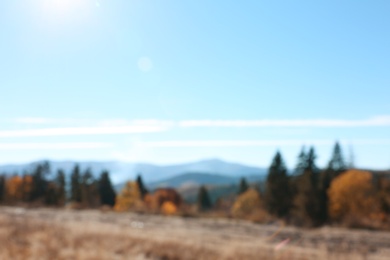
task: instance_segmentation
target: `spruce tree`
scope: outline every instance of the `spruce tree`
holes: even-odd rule
[[[199,189],[197,201],[198,209],[202,211],[211,209],[212,207],[211,199],[210,198],[207,189],[206,190],[205,186],[201,186]]]
[[[64,171],[60,169],[60,170],[57,171],[57,175],[55,181],[55,182],[57,186],[57,196],[56,194],[57,200],[57,204],[60,205],[64,205],[66,201],[66,184],[65,175]]]
[[[294,171],[294,175],[299,175],[303,173],[307,166],[306,167],[307,159],[307,155],[305,151],[305,147],[302,147],[300,154],[298,156],[298,162],[296,166]]]
[[[140,173],[137,177],[136,181],[139,189],[140,190],[141,198],[143,199],[148,192],[148,191],[144,185],[141,175]]]
[[[108,171],[103,171],[101,174],[99,181],[99,190],[100,202],[102,205],[106,205],[113,206],[115,205],[116,194],[111,182]]]
[[[316,158],[315,151],[313,147],[311,147],[306,157],[305,167],[303,173],[297,177],[296,182],[296,191],[297,193],[294,199],[295,212],[300,221],[303,223],[314,226],[321,224],[322,216],[321,218],[320,201],[320,196],[318,184],[319,184],[319,170],[315,163]]]
[[[272,161],[268,174],[266,182],[265,199],[265,204],[268,211],[273,215],[280,217],[286,217],[288,214],[291,207],[291,193],[289,185],[289,177],[282,157],[279,151],[278,151]]]
[[[77,165],[76,164],[71,174],[71,201],[76,202],[80,202],[82,201],[81,188],[81,182],[80,167]]]
[[[0,177],[0,203],[3,203],[5,199],[5,195],[6,191],[5,187],[6,183],[6,179],[5,174],[1,174]]]
[[[47,186],[48,183],[46,179],[46,175],[50,172],[50,166],[48,162],[44,162],[39,164],[34,168],[32,175],[32,186],[31,195],[30,199],[33,201],[37,200],[41,200],[45,198],[46,194]]]
[[[97,206],[100,200],[99,198],[98,185],[94,178],[90,168],[88,168],[84,173],[82,176],[81,189],[81,201],[83,205],[89,207],[93,207]]]
[[[328,197],[327,192],[330,186],[332,181],[343,172],[346,171],[347,167],[346,163],[342,154],[341,147],[337,141],[333,149],[332,155],[327,167],[321,174],[319,189],[319,199],[320,221],[323,223],[328,220]]]
[[[332,178],[336,177],[342,172],[347,170],[347,165],[344,159],[340,145],[338,142],[336,142],[334,147],[332,155],[330,161],[329,161],[327,169],[333,172],[334,173],[334,177],[333,175]]]
[[[248,190],[249,186],[245,178],[243,176],[240,181],[238,195],[242,194],[243,193]]]

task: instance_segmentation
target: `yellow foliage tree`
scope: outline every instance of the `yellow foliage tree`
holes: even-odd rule
[[[161,212],[166,215],[172,215],[176,213],[177,211],[177,207],[174,203],[170,201],[167,201],[163,203],[161,207]]]
[[[141,198],[141,194],[138,186],[136,182],[127,182],[124,187],[120,193],[116,198],[116,202],[114,208],[117,211],[126,211],[137,206],[137,205],[142,204]]]
[[[6,181],[6,197],[7,201],[11,202],[20,201],[23,199],[23,179],[19,176],[13,176]]]
[[[248,189],[248,190],[240,195],[236,200],[232,207],[231,212],[234,217],[243,217],[248,216],[252,214],[256,211],[260,209],[262,204],[259,192],[253,189]]]
[[[361,219],[365,218],[369,218],[380,212],[379,211],[379,206],[372,181],[372,174],[366,171],[356,170],[350,170],[334,179],[328,191],[329,203],[329,216],[335,220],[341,220],[347,218]]]

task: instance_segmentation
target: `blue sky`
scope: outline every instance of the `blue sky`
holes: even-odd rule
[[[390,33],[389,1],[208,1],[58,0],[5,0],[0,2],[0,107],[0,163],[25,162],[38,159],[113,160],[152,162],[162,164],[176,163],[207,158],[218,158],[260,166],[268,166],[277,149],[281,150],[289,167],[293,167],[302,145],[316,145],[319,166],[324,166],[328,160],[335,140],[341,140],[347,159],[352,150],[357,167],[390,168]]]

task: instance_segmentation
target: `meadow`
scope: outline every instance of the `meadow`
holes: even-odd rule
[[[286,226],[278,222],[265,225],[242,220],[213,218],[196,218],[142,214],[129,212],[123,213],[99,210],[50,209],[46,208],[32,209],[13,207],[0,207],[0,259],[127,259],[232,259],[341,259],[390,259],[390,233],[378,231],[346,229],[326,226],[315,229],[308,229]]]

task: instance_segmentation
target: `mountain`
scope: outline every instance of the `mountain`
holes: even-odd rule
[[[187,202],[191,203],[195,202],[198,192],[199,186],[206,185],[213,203],[220,197],[236,196],[239,186],[241,176],[229,176],[217,174],[203,173],[186,173],[180,175],[165,179],[157,182],[147,183],[147,187],[151,190],[164,187],[172,187],[176,189]],[[260,175],[256,175],[244,176],[248,182],[260,189],[266,177],[265,173]],[[117,186],[118,190],[122,187]]]
[[[179,189],[190,187],[198,187],[202,185],[210,185],[217,186],[226,185],[230,185],[239,183],[241,177],[245,177],[249,182],[263,181],[265,177],[265,174],[261,174],[254,176],[230,176],[218,174],[204,173],[186,173],[169,178],[155,182],[147,183],[148,188],[152,189],[164,187],[171,187]]]
[[[237,177],[228,176],[224,175],[217,174],[201,173],[186,173],[156,182],[148,183],[147,185],[149,189],[153,189],[157,188],[166,187],[180,188],[185,187],[198,187],[201,185],[207,184],[220,185],[233,184],[237,182]]]
[[[113,161],[85,161],[81,162],[71,161],[49,161],[53,173],[54,172],[62,168],[68,175],[70,173],[76,163],[79,164],[82,171],[90,167],[96,178],[104,170],[108,170],[114,183],[119,185],[127,180],[135,179],[136,175],[140,173],[142,176],[145,183],[155,183],[161,180],[167,179],[184,173],[210,173],[233,177],[256,175],[263,175],[266,171],[265,169],[248,166],[242,164],[227,162],[216,159],[209,160],[203,160],[195,162],[163,166],[146,163],[132,163]],[[31,169],[40,162],[31,162],[33,163],[22,164],[6,165],[0,166],[0,173],[9,173],[7,174],[19,173]]]

